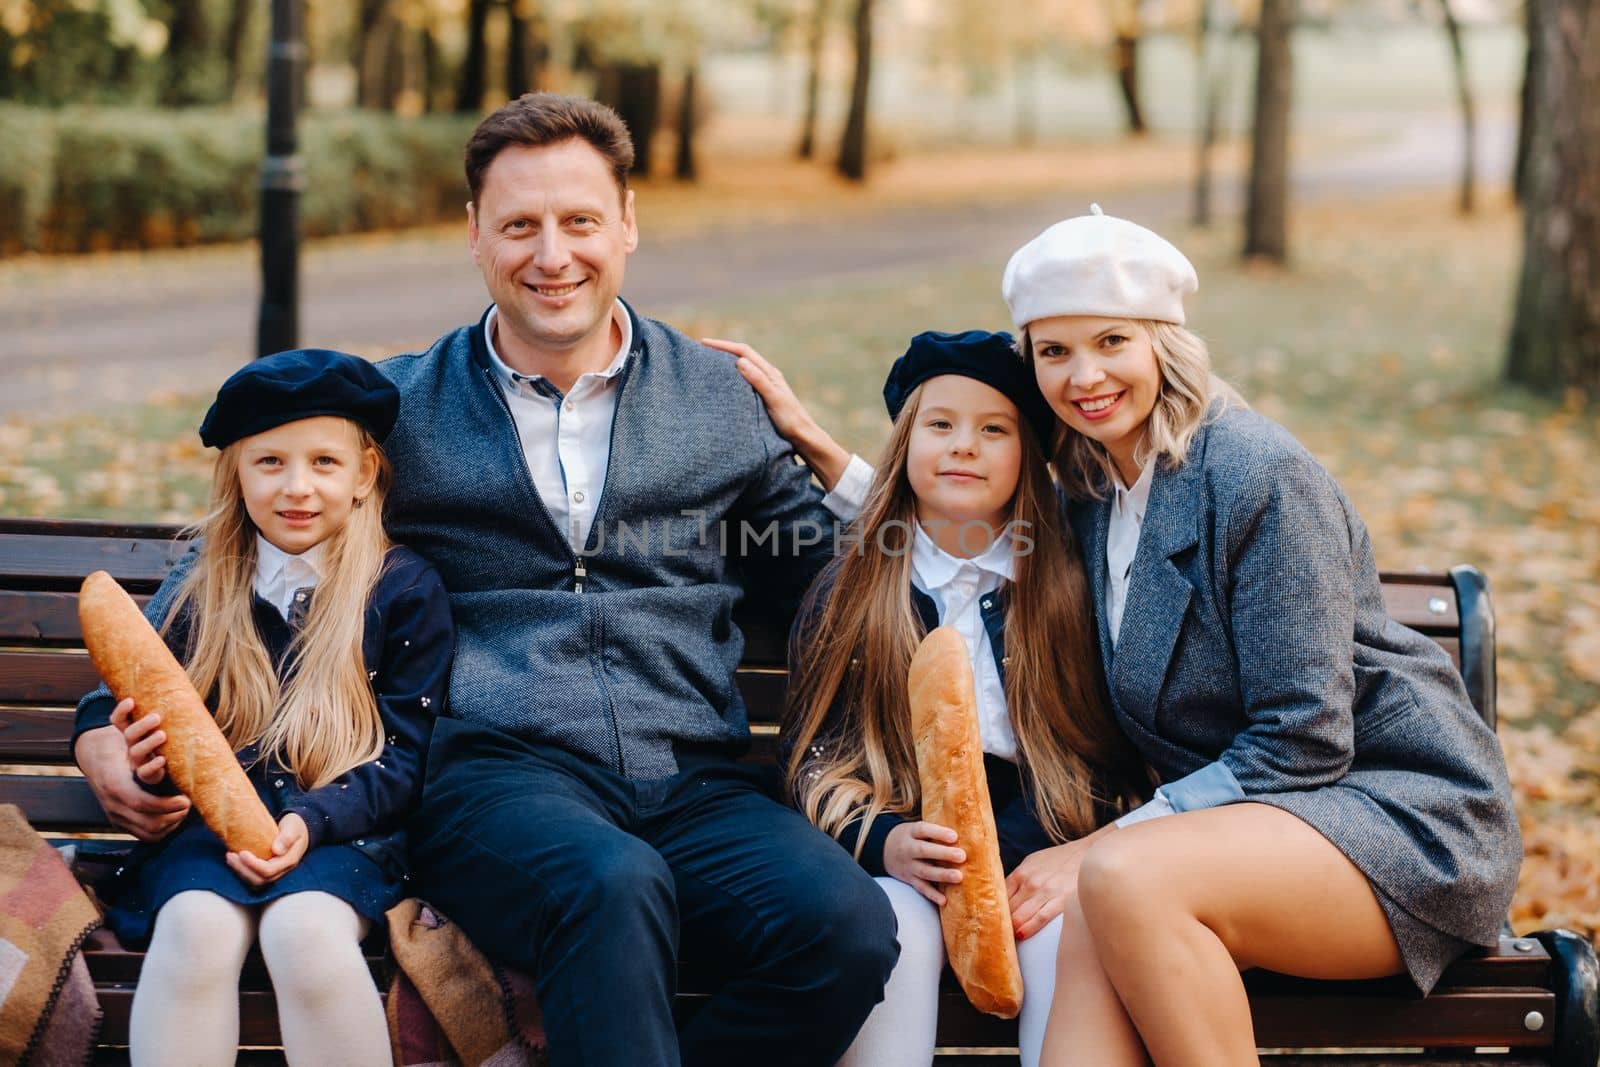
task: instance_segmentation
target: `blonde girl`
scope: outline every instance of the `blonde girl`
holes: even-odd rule
[[[405,843],[402,822],[418,796],[421,761],[444,697],[454,638],[443,586],[431,565],[387,540],[381,520],[388,470],[379,447],[399,412],[396,389],[366,361],[338,353],[301,349],[256,361],[226,381],[200,430],[203,443],[218,448],[208,513],[190,550],[159,589],[147,611],[209,705],[280,829],[269,856],[229,852],[166,779],[159,716],[132,721],[132,700],[117,704],[103,686],[79,703],[73,751],[109,814],[143,841],[112,887],[107,921],[126,944],[150,944],[131,1009],[130,1045],[134,1065],[232,1064],[239,1041],[237,981],[247,950],[258,941],[275,988],[286,1055],[293,1066],[389,1064],[385,1017],[359,943],[401,895]]]
[[[786,778],[796,804],[811,821],[840,840],[879,881],[895,907],[902,953],[884,996],[842,1062],[882,1067],[931,1061],[944,956],[937,911],[946,887],[960,881],[964,854],[953,830],[918,819],[920,798],[906,695],[906,673],[918,641],[934,625],[955,626],[966,638],[977,684],[980,729],[1004,866],[1014,877],[1043,851],[1086,835],[1104,823],[1138,780],[1137,760],[1107,713],[1084,575],[1059,513],[1041,442],[1053,421],[1007,335],[974,331],[963,334],[921,333],[891,371],[884,393],[895,424],[848,549],[819,577],[793,630],[792,688],[785,719]],[[1059,922],[1042,910],[1043,898],[1025,895],[1012,901],[1026,988],[1020,1032],[1025,1065],[1037,1063],[1051,1011]]]

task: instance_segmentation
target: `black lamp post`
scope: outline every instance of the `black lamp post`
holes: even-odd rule
[[[298,346],[298,259],[300,232],[298,200],[305,183],[303,161],[297,153],[296,128],[305,51],[301,36],[301,0],[272,0],[272,29],[267,72],[267,151],[261,171],[260,243],[262,282],[256,349],[257,358]]]

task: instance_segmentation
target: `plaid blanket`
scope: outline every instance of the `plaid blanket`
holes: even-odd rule
[[[83,941],[100,923],[99,912],[55,850],[34,831],[15,805],[0,806],[0,1067],[25,1064],[29,1067],[64,1067],[88,1063],[102,1019],[93,984],[81,952]]]
[[[397,966],[386,1005],[396,1067],[544,1067],[548,1062],[542,1018],[531,977],[486,960],[460,929],[420,899],[407,898],[388,912],[390,944]]]

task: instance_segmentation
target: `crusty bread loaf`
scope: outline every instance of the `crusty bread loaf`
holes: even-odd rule
[[[941,888],[947,900],[939,915],[950,964],[972,1004],[982,1011],[1009,1019],[1020,1012],[1023,988],[993,812],[987,786],[978,720],[974,678],[964,639],[953,627],[938,627],[926,636],[915,654],[909,672],[909,699],[921,788],[923,820],[953,828],[966,855],[961,883]]]
[[[248,850],[263,859],[269,858],[278,828],[240,765],[238,759],[182,668],[129,595],[103,570],[86,577],[79,593],[79,616],[85,644],[100,675],[117,699],[133,698],[135,719],[157,712],[167,739],[160,750],[167,760],[167,772],[178,789],[190,799],[207,824],[232,851]]]

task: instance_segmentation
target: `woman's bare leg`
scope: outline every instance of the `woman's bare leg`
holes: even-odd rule
[[[1299,818],[1267,805],[1242,803],[1153,820],[1112,833],[1091,847],[1080,873],[1079,896],[1088,931],[1106,974],[1155,1063],[1163,1067],[1258,1064],[1247,998],[1239,972],[1255,966],[1310,978],[1357,979],[1397,974],[1404,969],[1398,948],[1374,892],[1364,876],[1332,843]]]
[[[1041,1067],[1067,1067],[1072,1064],[1087,1067],[1142,1067],[1149,1062],[1138,1035],[1097,956],[1096,945],[1086,929],[1086,920],[1077,896],[1072,897],[1063,911],[1057,956],[1055,986],[1039,1061]]]

